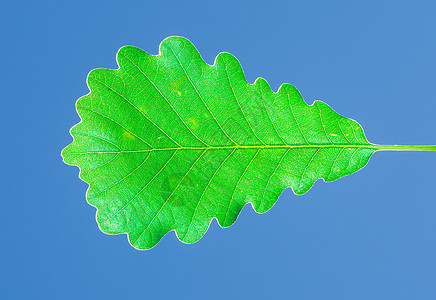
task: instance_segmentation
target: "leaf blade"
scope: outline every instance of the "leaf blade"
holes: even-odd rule
[[[66,163],[77,165],[81,170],[79,177],[90,184],[87,196],[88,203],[97,207],[97,221],[102,231],[110,234],[127,233],[131,244],[138,249],[153,248],[167,232],[174,230],[181,241],[191,243],[200,239],[207,230],[212,219],[216,218],[222,227],[228,227],[234,223],[244,205],[251,202],[255,211],[264,213],[271,208],[284,188],[289,187],[298,195],[306,193],[318,178],[328,182],[352,173],[365,166],[377,147],[368,142],[359,123],[336,114],[326,103],[316,101],[309,107],[294,86],[283,84],[275,94],[264,79],[258,78],[253,85],[246,82],[240,63],[230,53],[219,53],[213,66],[204,63],[196,49],[188,40],[180,37],[169,37],[161,43],[159,55],[154,56],[130,45],[120,49],[116,57],[120,68],[116,70],[97,69],[90,72],[87,82],[91,92],[77,100],[77,110],[82,120],[72,128],[73,142],[63,150],[62,155]]]

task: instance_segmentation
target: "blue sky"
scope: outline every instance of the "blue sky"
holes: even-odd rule
[[[159,43],[167,36],[180,35],[190,39],[209,64],[220,51],[229,51],[239,59],[249,82],[261,76],[276,90],[285,81],[296,86],[310,105],[315,99],[325,101],[339,113],[359,121],[371,142],[386,144],[436,144],[436,97],[434,92],[436,63],[436,3],[431,1],[320,1],[108,1],[9,1],[0,10],[0,23],[2,68],[0,96],[1,150],[2,157],[0,226],[0,299],[126,299],[144,297],[151,299],[371,299],[436,299],[436,192],[434,188],[436,153],[375,153],[365,170],[328,184],[318,181],[309,193],[298,197],[287,189],[268,213],[259,216],[247,205],[234,226],[223,230],[214,222],[203,239],[192,245],[181,244],[171,232],[153,250],[141,252],[131,248],[124,235],[110,237],[100,232],[95,221],[95,209],[85,201],[86,184],[78,179],[78,169],[62,164],[60,152],[72,139],[67,130],[79,120],[74,107],[75,100],[88,92],[85,80],[89,71],[96,67],[116,68],[115,53],[122,45],[134,45],[156,55]]]

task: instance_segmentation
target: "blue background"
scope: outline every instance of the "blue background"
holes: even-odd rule
[[[337,1],[78,1],[7,1],[0,11],[1,53],[2,63],[0,98],[1,205],[0,212],[0,299],[262,299],[436,299],[436,198],[435,181],[436,153],[384,152],[375,154],[366,169],[327,185],[319,180],[308,194],[297,197],[288,189],[268,213],[259,216],[246,206],[235,225],[223,230],[214,222],[203,239],[192,245],[181,244],[171,232],[151,251],[137,251],[128,244],[125,235],[109,236],[100,232],[94,220],[95,209],[85,201],[86,184],[78,179],[78,169],[62,164],[60,150],[72,141],[68,129],[79,121],[74,105],[76,99],[88,92],[85,80],[88,72],[95,67],[116,68],[115,53],[122,46],[130,43],[156,55],[160,41],[170,35],[184,35],[196,45],[206,62],[211,63],[220,51],[230,51],[240,60],[249,83],[261,76],[267,79],[275,91],[282,82],[289,82],[299,89],[308,103],[322,99],[341,114],[361,122],[370,142],[390,144],[436,144],[435,92],[436,48],[436,3],[431,1]]]

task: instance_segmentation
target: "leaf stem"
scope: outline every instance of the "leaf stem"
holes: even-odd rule
[[[378,151],[436,151],[436,145],[380,145],[374,144],[374,148]]]

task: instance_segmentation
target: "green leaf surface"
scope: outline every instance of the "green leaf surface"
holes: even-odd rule
[[[306,193],[319,178],[329,182],[357,171],[366,165],[371,155],[378,150],[435,150],[435,146],[379,146],[368,142],[361,127],[356,121],[342,117],[323,102],[316,101],[310,106],[305,103],[297,89],[289,84],[283,84],[275,94],[264,79],[258,78],[254,84],[247,83],[238,59],[228,53],[220,53],[212,66],[205,63],[192,43],[183,37],[170,37],[161,42],[159,55],[152,55],[132,46],[122,47],[117,54],[118,70],[96,69],[90,72],[87,79],[90,93],[80,98],[75,105],[82,121],[70,130],[75,140],[61,152],[65,162],[80,167],[80,178],[89,184],[87,201],[97,208],[97,221],[101,230],[109,234],[127,233],[130,242],[136,249],[149,249],[156,245],[165,234],[174,229],[181,242],[190,243],[198,241],[206,232],[212,219],[216,218],[222,227],[228,227],[234,223],[244,205],[250,202],[257,213],[264,213],[271,208],[285,188],[290,187],[298,195]]]

